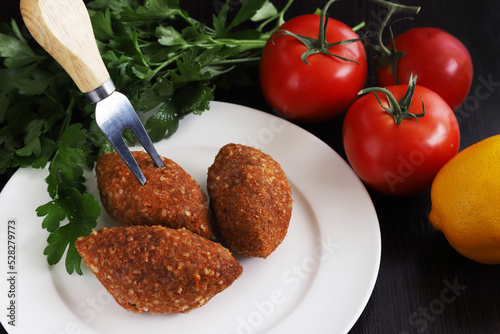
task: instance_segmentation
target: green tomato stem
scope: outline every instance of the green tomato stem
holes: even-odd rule
[[[411,104],[415,91],[416,86],[417,78],[416,76],[411,75],[407,90],[404,96],[398,102],[392,93],[388,89],[379,87],[373,87],[364,89],[359,92],[358,95],[362,95],[368,93],[373,93],[381,107],[388,113],[392,116],[394,120],[396,125],[400,125],[403,119],[415,118],[418,124],[418,118],[421,118],[425,116],[425,106],[422,97],[421,98],[423,112],[419,114],[414,114],[409,112]],[[382,103],[377,94],[377,92],[386,95],[389,103],[389,107],[385,107]]]
[[[322,49],[324,49],[326,45],[326,30],[328,21],[326,17],[327,11],[328,13],[329,7],[337,0],[330,0],[325,6],[321,13],[320,18],[320,25],[318,41],[319,41],[321,50]]]
[[[318,38],[315,38],[296,34],[287,30],[278,30],[274,37],[281,35],[286,35],[295,37],[297,39],[307,47],[307,51],[302,54],[301,59],[306,65],[311,65],[307,60],[309,56],[316,54],[321,53],[347,61],[357,63],[356,61],[333,54],[328,50],[335,45],[342,45],[351,43],[355,43],[362,40],[361,38],[340,41],[335,43],[327,43],[326,39],[326,35],[328,20],[326,16],[329,8],[336,0],[330,0],[325,6],[320,15],[320,20]]]
[[[388,23],[392,15],[396,13],[407,13],[415,15],[419,13],[421,7],[415,6],[407,6],[398,4],[383,0],[372,0],[372,2],[381,5],[385,7],[389,10],[388,14],[385,16],[377,35],[378,44],[385,54],[390,57],[392,53],[383,43],[382,38],[383,32],[387,26]]]
[[[399,80],[398,80],[396,75],[396,71],[398,60],[406,55],[403,51],[399,51],[395,49],[394,42],[394,36],[391,28],[389,27],[390,36],[391,40],[391,49],[387,48],[383,42],[383,33],[385,29],[388,25],[389,21],[393,14],[398,13],[406,13],[414,15],[418,14],[421,8],[422,7],[416,6],[407,6],[398,4],[383,0],[371,0],[371,1],[388,9],[388,12],[381,24],[381,26],[377,33],[377,44],[380,51],[384,54],[386,61],[391,67],[394,80],[396,84],[399,84]]]

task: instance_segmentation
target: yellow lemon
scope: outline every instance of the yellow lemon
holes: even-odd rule
[[[431,192],[432,207],[429,218],[433,227],[443,232],[451,246],[460,253],[468,258],[481,263],[490,264],[500,264],[500,134],[481,141],[461,151],[440,170],[433,181]]]

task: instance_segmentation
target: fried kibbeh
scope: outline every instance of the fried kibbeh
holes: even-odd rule
[[[219,244],[215,243],[185,229],[172,229],[162,226],[131,226],[125,227],[104,228],[76,240],[76,248],[86,264],[119,305],[129,311],[137,313],[149,312],[155,314],[186,313],[203,305],[216,295],[231,285],[242,273],[242,266],[235,260],[230,251]]]
[[[157,168],[147,153],[142,151],[133,151],[132,154],[148,181],[143,187],[116,152],[103,154],[98,160],[96,166],[97,186],[103,206],[108,214],[118,223],[123,226],[138,225],[160,225],[172,228],[185,228],[208,239],[214,239],[207,197],[193,177],[172,160],[162,157],[164,168]]]
[[[208,172],[207,184],[210,203],[217,227],[228,247],[237,252],[248,257],[257,257],[266,258],[281,244],[287,233],[292,213],[292,194],[291,187],[281,166],[269,155],[255,148],[238,144],[228,144],[221,148]]]

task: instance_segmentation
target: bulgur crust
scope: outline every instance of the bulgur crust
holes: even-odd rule
[[[175,230],[162,226],[130,226],[127,227],[104,228],[89,235],[77,239],[76,248],[86,264],[119,305],[126,309],[137,313],[148,312],[155,314],[186,313],[203,305],[216,295],[231,285],[242,273],[242,267],[225,247],[184,229]]]
[[[185,228],[208,239],[215,239],[212,231],[207,195],[202,191],[196,181],[176,163],[169,159],[161,157],[165,166],[160,169],[155,166],[152,160],[146,152],[133,151],[132,154],[146,177],[147,182],[143,187],[138,181],[116,152],[104,154],[98,160],[96,166],[97,185],[103,206],[109,215],[122,226],[139,225],[161,225],[173,228]]]
[[[279,164],[270,156],[257,149],[248,146],[237,144],[228,144],[221,148],[208,172],[207,184],[211,207],[215,218],[216,225],[223,238],[231,249],[248,257],[259,257],[266,258],[280,245],[287,233],[292,212],[292,191],[284,172]]]

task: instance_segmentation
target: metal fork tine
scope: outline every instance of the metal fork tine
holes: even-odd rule
[[[161,169],[164,165],[163,162],[151,140],[148,135],[143,125],[140,121],[136,114],[135,121],[130,124],[130,128],[134,133],[141,144],[152,159],[157,167]]]
[[[141,184],[145,185],[146,181],[147,181],[139,166],[124,141],[122,137],[111,137],[107,136],[109,140],[121,157],[125,163],[133,173]]]
[[[126,128],[130,128],[153,160],[156,166],[160,168],[164,166],[160,156],[157,152],[146,131],[127,97],[116,91],[96,104],[96,123],[106,135],[108,139],[133,173],[142,185],[146,184],[146,179],[123,139],[123,132]]]

